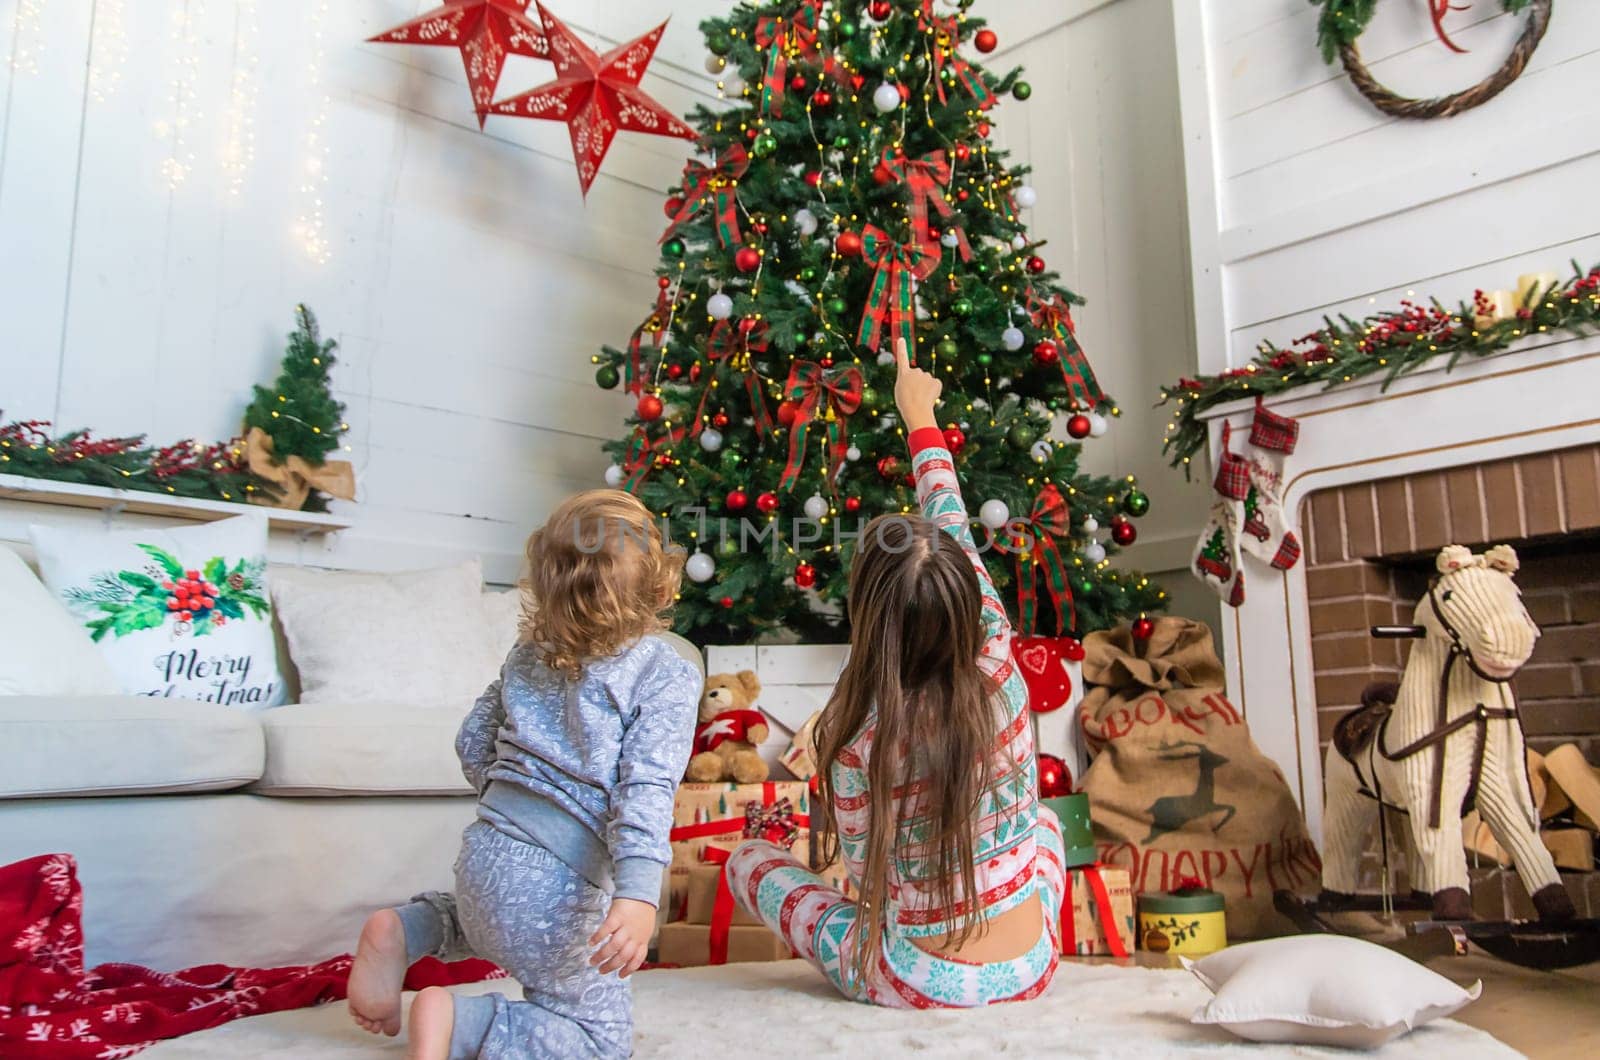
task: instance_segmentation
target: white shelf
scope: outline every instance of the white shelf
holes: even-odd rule
[[[353,525],[351,520],[336,514],[293,511],[263,506],[164,495],[151,492],[110,489],[106,487],[29,478],[0,473],[0,500],[18,501],[161,516],[207,522],[248,514],[265,515],[271,529],[317,534],[336,532]]]

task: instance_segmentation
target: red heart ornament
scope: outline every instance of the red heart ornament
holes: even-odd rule
[[[854,89],[859,90],[863,87],[865,80],[864,75],[858,74],[851,75],[851,82]]]

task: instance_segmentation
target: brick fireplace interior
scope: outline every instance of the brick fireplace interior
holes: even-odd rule
[[[1437,550],[1450,543],[1479,547],[1506,542],[1517,547],[1523,565],[1518,577],[1528,611],[1543,630],[1535,652],[1513,682],[1530,746],[1541,751],[1570,741],[1579,744],[1591,762],[1600,763],[1600,446],[1588,446],[1322,491],[1307,498],[1300,513],[1305,540],[1319,726],[1324,746],[1337,719],[1359,704],[1360,692],[1370,680],[1399,680],[1409,642],[1372,640],[1367,630],[1375,623],[1408,623],[1425,588]]]

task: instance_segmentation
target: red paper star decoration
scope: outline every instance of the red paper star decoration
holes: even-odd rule
[[[513,54],[542,59],[549,58],[549,46],[544,32],[523,13],[531,0],[447,0],[443,5],[402,25],[368,39],[373,42],[459,47],[481,129],[491,106],[507,56]]]
[[[492,105],[492,114],[568,122],[583,195],[587,194],[618,131],[634,131],[692,140],[698,138],[694,130],[637,88],[666,27],[666,21],[648,33],[599,57],[541,3],[539,8],[557,75],[557,80]]]

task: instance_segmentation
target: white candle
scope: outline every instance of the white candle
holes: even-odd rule
[[[1516,295],[1516,304],[1519,308],[1525,306],[1531,307],[1531,299],[1542,297],[1546,292],[1558,282],[1558,276],[1552,272],[1541,272],[1522,275],[1518,277]]]
[[[1514,317],[1518,305],[1516,292],[1509,290],[1484,291],[1484,306],[1482,311],[1475,315],[1474,324],[1480,329],[1488,327],[1497,321]]]

